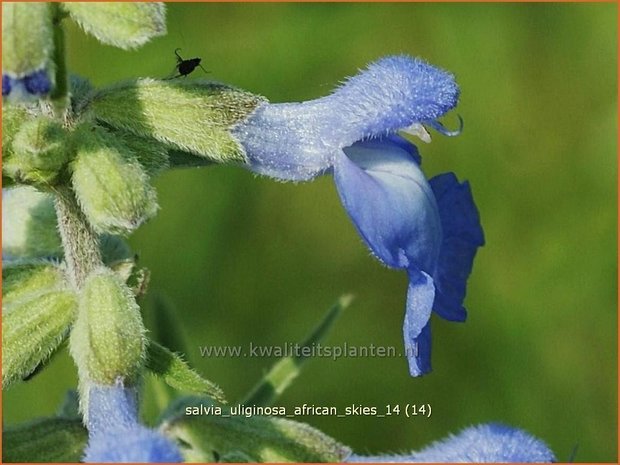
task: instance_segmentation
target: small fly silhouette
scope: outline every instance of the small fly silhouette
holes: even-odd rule
[[[201,64],[201,58],[193,58],[185,60],[177,53],[182,49],[178,48],[174,50],[177,58],[177,63],[175,69],[179,73],[167,79],[172,79],[180,77],[185,77],[194,71],[196,67],[200,67],[205,73],[209,73]]]

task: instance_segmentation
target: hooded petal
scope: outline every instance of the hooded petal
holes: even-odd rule
[[[478,212],[472,196],[468,182],[460,184],[453,173],[446,173],[430,179],[430,184],[438,204],[439,212],[443,234],[443,239],[436,271],[433,276],[436,282],[437,291],[434,309],[443,318],[453,321],[464,321],[466,317],[466,312],[462,304],[465,296],[467,280],[471,272],[474,258],[478,248],[484,244],[484,237]]]
[[[339,150],[363,139],[385,136],[415,123],[432,121],[456,106],[459,91],[452,75],[421,60],[403,56],[395,56],[381,59],[347,81],[331,95],[310,102],[282,104],[265,104],[257,109],[250,117],[236,126],[233,133],[246,151],[250,169],[258,173],[285,180],[307,180],[325,172],[333,165]]]
[[[388,139],[359,142],[346,149],[338,155],[334,168],[335,183],[342,202],[358,231],[377,258],[390,267],[403,268],[414,267],[430,274],[434,269],[441,241],[441,227],[434,196],[414,157]]]

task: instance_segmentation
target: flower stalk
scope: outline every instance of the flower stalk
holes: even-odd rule
[[[80,208],[73,192],[67,188],[60,188],[56,190],[55,207],[58,219],[58,225],[63,247],[69,280],[75,289],[80,289],[88,275],[95,269],[102,266],[102,259],[100,251],[98,237],[89,224]]]

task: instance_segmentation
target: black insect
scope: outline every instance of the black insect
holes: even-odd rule
[[[172,78],[182,77],[181,76],[185,77],[194,71],[195,67],[200,67],[205,73],[209,73],[201,64],[201,58],[193,58],[185,60],[179,55],[178,51],[182,49],[178,48],[174,51],[177,58],[177,64],[175,68],[179,74]]]

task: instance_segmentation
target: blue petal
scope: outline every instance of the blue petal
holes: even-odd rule
[[[182,457],[178,449],[173,443],[158,432],[147,428],[139,424],[138,419],[136,392],[134,388],[128,388],[121,385],[111,386],[103,386],[95,385],[89,389],[88,402],[88,418],[89,442],[85,452],[84,462],[183,462]]]
[[[420,166],[422,162],[422,160],[416,146],[408,140],[397,134],[393,133],[381,138],[385,141],[388,141],[402,149],[408,153],[416,163]]]
[[[331,168],[340,149],[351,145],[360,140],[385,136],[416,123],[435,119],[448,111],[456,105],[459,91],[452,75],[420,60],[404,56],[397,56],[382,59],[370,65],[368,69],[351,78],[331,95],[310,102],[282,104],[265,104],[257,108],[251,116],[237,125],[232,132],[240,144],[244,147],[248,160],[248,167],[258,173],[284,180],[304,181],[324,173]]]
[[[463,306],[463,301],[465,297],[467,280],[471,272],[474,258],[478,248],[484,244],[484,237],[477,209],[473,200],[470,188],[467,181],[460,185],[454,173],[446,173],[435,177],[430,180],[430,185],[437,201],[443,234],[443,239],[436,271],[434,275],[437,292],[434,308],[435,312],[444,318],[453,321],[464,321],[466,317],[466,312]]]
[[[138,424],[137,417],[137,394],[135,389],[124,387],[120,385],[114,386],[105,386],[95,385],[89,389],[88,402],[88,429],[91,434],[112,430],[116,428],[130,428]]]
[[[85,452],[84,461],[88,463],[178,463],[184,461],[178,449],[171,441],[155,431],[139,425],[129,429],[120,429],[91,436]]]
[[[429,185],[414,159],[410,154],[388,140],[371,140],[357,143],[340,153],[334,167],[334,179],[342,202],[358,231],[378,259],[389,266],[399,268],[415,267],[428,272],[433,271],[438,256],[441,239],[441,228],[435,200]]]
[[[334,142],[333,132],[338,129],[329,126],[326,121],[333,110],[315,101],[296,104],[265,104],[256,109],[252,115],[233,129],[232,133],[244,148],[248,159],[248,168],[257,173],[283,180],[303,181],[311,179],[327,170],[332,165],[334,149],[338,146]]]
[[[403,328],[404,342],[411,376],[420,376],[431,371],[431,363],[430,359],[431,347],[430,317],[435,293],[432,277],[423,272],[411,270],[409,274],[409,283],[405,316]]]
[[[456,435],[434,443],[421,451],[403,455],[388,455],[368,456],[352,455],[346,461],[350,463],[363,463],[367,462],[386,463],[400,463],[404,462],[415,463],[502,463],[548,463],[556,461],[554,454],[544,442],[522,430],[498,424],[485,424],[467,428]]]

